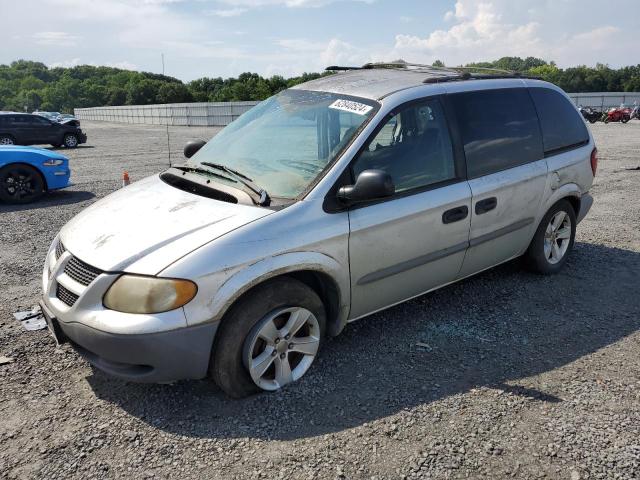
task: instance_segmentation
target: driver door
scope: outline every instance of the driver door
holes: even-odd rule
[[[403,301],[454,280],[461,268],[468,245],[470,225],[471,191],[458,157],[454,152],[443,108],[438,98],[430,98],[401,107],[384,122],[352,164],[353,179],[364,170],[381,169],[390,174],[395,184],[395,196],[352,207],[349,212],[350,230],[349,246],[352,299],[350,318],[354,319]]]

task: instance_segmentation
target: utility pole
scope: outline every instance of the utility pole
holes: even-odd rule
[[[164,53],[161,53],[162,67],[162,75],[166,74],[165,73],[165,66],[164,57]]]

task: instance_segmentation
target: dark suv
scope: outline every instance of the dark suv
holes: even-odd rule
[[[56,147],[63,146],[70,148],[74,148],[82,143],[86,143],[87,137],[85,133],[77,126],[62,124],[37,115],[21,113],[4,112],[0,114],[0,145],[14,145],[50,144]]]

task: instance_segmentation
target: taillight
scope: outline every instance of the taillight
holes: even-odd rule
[[[592,172],[594,177],[595,177],[598,165],[598,153],[597,148],[594,148],[591,154],[591,160],[590,158]]]

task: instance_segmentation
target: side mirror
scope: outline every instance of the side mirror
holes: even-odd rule
[[[191,141],[186,144],[183,151],[184,155],[186,158],[190,158],[206,144],[206,142],[202,140],[194,140],[196,141]]]
[[[347,205],[391,196],[395,193],[395,187],[391,176],[387,173],[381,170],[372,169],[361,172],[356,180],[355,185],[344,186],[340,188],[337,195],[339,200]]]

